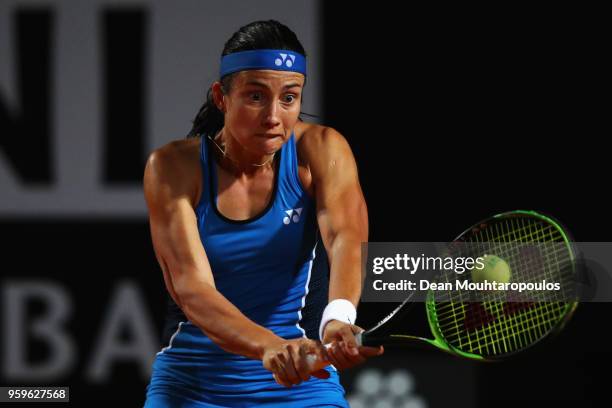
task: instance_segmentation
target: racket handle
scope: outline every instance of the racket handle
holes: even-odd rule
[[[324,368],[325,367],[330,364],[330,362],[326,360],[319,360],[315,354],[308,354],[306,357],[307,362],[309,367],[309,371],[312,372],[317,371]],[[330,350],[331,344],[332,343],[324,345],[324,346],[326,350]]]
[[[374,335],[366,332],[362,332],[355,335],[356,340],[359,346],[378,347],[385,344],[387,339],[386,337],[382,337]]]

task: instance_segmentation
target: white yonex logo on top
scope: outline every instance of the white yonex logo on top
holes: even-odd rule
[[[301,211],[302,213],[302,208],[297,208],[295,209],[287,210],[284,212],[288,215],[284,217],[283,222],[286,225],[290,224],[292,220],[294,223],[298,223],[300,219]]]
[[[287,67],[291,68],[295,60],[295,55],[283,53],[280,53],[280,58],[276,58],[275,60],[275,64],[276,66],[280,66],[284,63]]]

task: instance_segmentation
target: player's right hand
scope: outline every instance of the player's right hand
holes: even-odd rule
[[[288,340],[269,345],[265,348],[262,360],[264,368],[272,372],[275,379],[278,384],[288,387],[298,384],[309,379],[311,375],[318,378],[324,379],[329,378],[329,374],[326,370],[322,369],[311,371],[312,367],[309,361],[308,355],[316,357],[319,360],[327,361],[328,357],[325,348],[320,342],[304,338]]]
[[[385,349],[381,346],[377,347],[358,346],[355,335],[364,331],[361,327],[336,320],[330,320],[327,324],[324,330],[324,343],[329,346],[326,348],[329,358],[328,362],[332,364],[339,370],[344,370],[365,362],[368,358],[382,355]]]

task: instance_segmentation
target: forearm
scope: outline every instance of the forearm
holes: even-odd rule
[[[188,289],[184,289],[180,293],[181,307],[187,318],[204,332],[213,342],[226,351],[255,359],[262,359],[265,347],[274,344],[281,343],[283,339],[264,327],[258,325],[249,319],[236,307],[212,286],[204,282],[195,283],[191,282]]]
[[[336,299],[346,299],[352,302],[355,307],[358,305],[361,294],[362,287],[361,260],[361,247],[362,241],[359,234],[353,231],[347,230],[336,235],[331,243],[331,250],[329,251],[330,269],[329,302]]]

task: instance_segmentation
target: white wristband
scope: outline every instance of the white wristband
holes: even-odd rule
[[[323,335],[326,324],[331,320],[336,320],[351,324],[355,324],[357,312],[355,306],[349,301],[345,299],[335,299],[327,305],[323,313],[319,329],[319,337],[322,342],[323,338]]]

